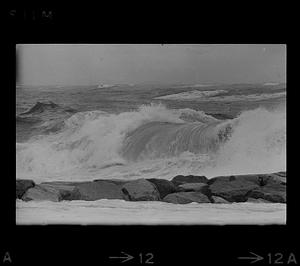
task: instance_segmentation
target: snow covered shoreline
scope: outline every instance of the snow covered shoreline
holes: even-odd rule
[[[122,200],[110,200],[102,199],[95,201],[72,201],[52,202],[48,201],[38,202],[35,201],[25,202],[18,199],[16,203],[16,224],[21,225],[44,224],[79,224],[83,225],[87,224],[104,225],[198,225],[253,224],[263,225],[266,224],[286,224],[286,204],[276,203],[243,203],[221,204],[204,203],[200,204],[196,203],[191,203],[183,205],[177,204],[172,204],[158,201],[154,202],[130,202]]]

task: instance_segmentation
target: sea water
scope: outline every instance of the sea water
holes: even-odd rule
[[[16,125],[16,166],[17,178],[33,179],[37,183],[45,181],[75,181],[116,178],[127,180],[141,178],[162,178],[170,180],[177,175],[204,175],[209,178],[220,175],[263,173],[286,171],[286,114],[285,109],[286,93],[285,84],[244,84],[200,86],[202,84],[186,85],[135,85],[117,84],[108,86],[28,87],[17,86]],[[226,205],[204,204],[191,204],[180,206],[159,202],[143,203],[101,200],[94,202],[17,202],[17,223],[61,223],[90,223],[114,223],[115,214],[120,212],[119,223],[133,223],[137,221],[144,223],[211,223],[285,223],[285,204],[273,204],[237,203]],[[251,221],[245,217],[255,217]],[[148,217],[140,220],[136,217]],[[43,220],[39,217],[48,217]]]

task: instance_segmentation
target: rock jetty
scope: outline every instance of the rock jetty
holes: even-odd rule
[[[204,176],[182,175],[176,176],[171,180],[167,180],[155,178],[148,179],[124,180],[113,179],[107,180],[98,180],[83,182],[44,182],[37,184],[32,180],[16,179],[16,199],[20,199],[26,201],[41,201],[45,200],[57,202],[65,200],[81,200],[92,201],[102,199],[122,199],[128,201],[161,201],[176,204],[185,204],[193,202],[200,203],[205,203],[228,204],[235,202],[270,203],[286,203],[286,172],[276,172],[278,173],[264,174],[234,175],[228,176],[219,176],[209,179]]]

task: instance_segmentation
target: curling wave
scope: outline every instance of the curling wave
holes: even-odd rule
[[[51,176],[80,171],[81,178],[86,179],[91,171],[94,176],[105,178],[115,177],[119,178],[144,177],[151,177],[170,178],[177,174],[205,174],[209,176],[219,173],[224,174],[267,172],[285,169],[285,110],[279,110],[270,111],[263,109],[258,109],[244,112],[235,119],[219,120],[202,112],[189,109],[168,109],[161,104],[142,106],[136,111],[113,114],[100,111],[79,112],[66,119],[59,131],[52,134],[35,136],[25,143],[17,143],[17,175],[21,176],[28,173],[32,176]]]

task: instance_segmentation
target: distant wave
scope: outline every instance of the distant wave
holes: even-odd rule
[[[34,135],[45,134],[58,131],[64,126],[64,121],[78,111],[78,110],[68,107],[61,106],[53,102],[49,101],[45,101],[43,102],[38,102],[32,107],[28,110],[16,116],[17,140],[23,140],[22,132],[26,132],[28,137]]]
[[[70,113],[76,112],[76,110],[72,108],[64,108],[57,104],[51,101],[47,101],[43,102],[38,102],[32,107],[27,111],[23,113],[19,114],[19,116],[34,114],[40,114],[43,112],[51,110],[51,111],[55,110],[59,111],[72,112]]]
[[[196,91],[185,92],[157,97],[154,99],[169,100],[175,100],[198,101],[231,101],[257,101],[270,99],[275,98],[285,97],[286,96],[286,92],[269,93],[259,93],[244,95],[226,95],[227,91],[225,90],[202,91],[194,90]]]
[[[195,91],[191,91],[173,94],[164,96],[157,97],[154,99],[158,99],[177,100],[186,100],[205,99],[206,97],[210,97],[218,95],[223,93],[227,93],[227,91],[225,90],[217,90],[207,91],[203,91],[193,90]]]
[[[128,178],[142,176],[169,178],[177,174],[205,174],[209,177],[213,174],[221,174],[270,172],[285,169],[285,110],[279,110],[269,111],[262,108],[244,112],[236,118],[221,121],[200,111],[189,109],[169,109],[162,105],[142,105],[137,111],[112,114],[101,111],[78,112],[65,120],[60,130],[55,133],[34,138],[28,142],[17,145],[17,175],[29,173],[31,177],[47,175],[54,176],[58,174],[68,176],[64,173],[79,173],[79,169],[85,171],[80,178],[87,178],[89,172],[97,173],[97,177],[108,178]],[[71,180],[76,175],[70,174]]]

